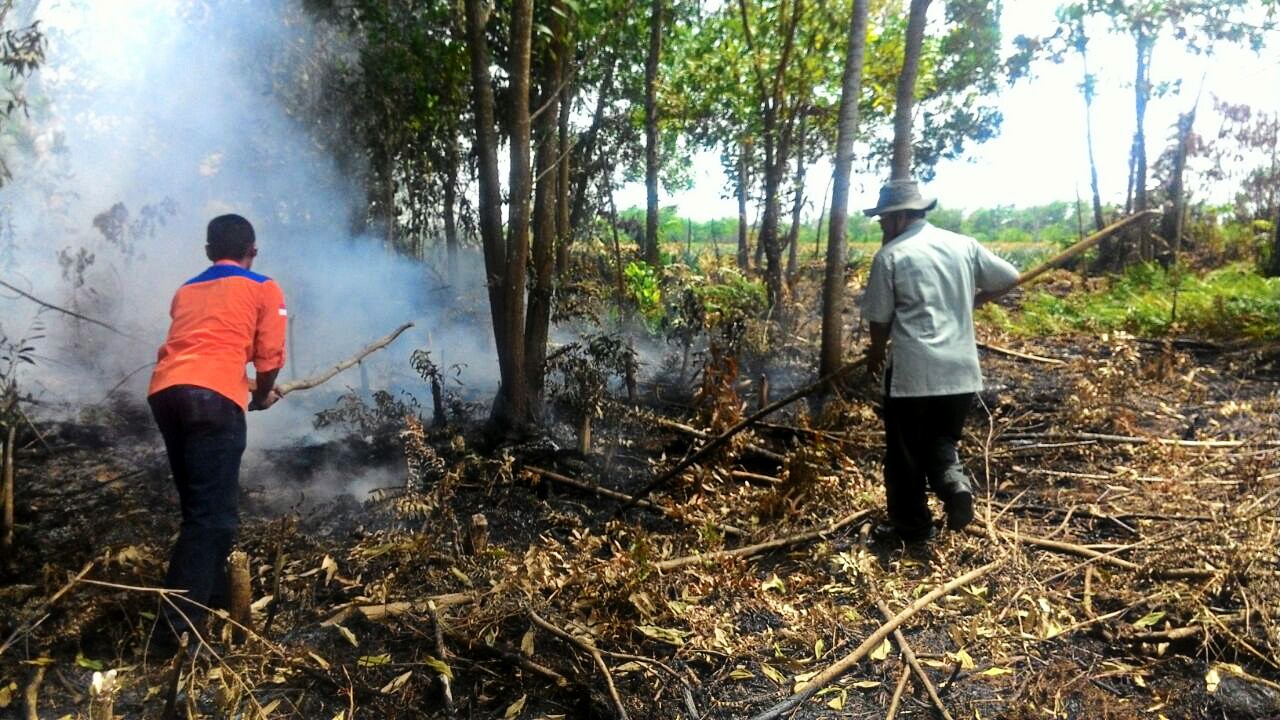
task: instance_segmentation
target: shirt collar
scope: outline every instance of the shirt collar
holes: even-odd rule
[[[911,222],[904,230],[904,231],[885,245],[898,243],[916,235],[929,225],[926,219],[920,218]]]

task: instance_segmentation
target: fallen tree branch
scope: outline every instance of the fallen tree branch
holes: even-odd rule
[[[911,675],[911,668],[904,663],[900,676],[890,701],[888,709],[885,716],[885,720],[895,720],[900,702]]]
[[[988,574],[1004,562],[1000,559],[975,569],[939,586],[921,597],[896,615],[869,636],[855,649],[804,684],[799,690],[786,699],[752,718],[752,720],[775,720],[801,704],[849,670],[871,650],[881,644],[885,638],[906,621],[941,597]]]
[[[944,720],[954,720],[939,696],[935,687],[899,628],[894,628],[892,635],[906,663],[922,683],[927,693]],[[877,598],[875,602],[886,622],[893,620],[893,615],[889,608],[881,599]]]
[[[553,482],[575,488],[601,496],[624,501],[633,500],[632,496],[595,484],[569,477],[556,472],[525,464],[524,469]],[[636,503],[640,507],[653,511],[673,519],[688,522],[685,518],[679,516],[662,506],[647,500],[643,500]],[[731,525],[715,524],[716,529],[726,535],[742,538],[748,535],[746,531]]]
[[[822,528],[738,548],[698,554],[665,560],[654,564],[653,568],[664,572],[704,562],[734,557],[745,557],[818,539],[868,517],[873,513],[869,509],[850,514]]]
[[[275,389],[282,396],[300,390],[310,389],[326,382],[341,372],[357,364],[367,356],[387,346],[415,324],[411,322],[402,325],[387,335],[367,345],[352,356],[327,369],[306,378],[277,385]]]
[[[41,306],[64,314],[82,321],[99,326],[123,337],[140,341],[141,339],[120,330],[106,323],[70,310],[63,308],[40,299],[8,283],[0,281],[0,286],[14,292],[27,299]]]
[[[1051,540],[1022,533],[1015,534],[999,530],[994,531],[1001,537],[1059,553],[1085,558],[1092,562],[1100,563],[1135,572],[1141,572],[1149,569],[1137,563],[1116,557],[1114,553],[1122,550],[1126,550],[1136,546],[1125,546],[1104,552],[1073,543]],[[1206,568],[1174,568],[1170,569],[1150,569],[1151,575],[1164,579],[1204,579],[1216,576],[1220,571]],[[979,537],[995,540],[986,530],[975,525],[970,525],[964,530],[969,534]]]
[[[1238,448],[1250,445],[1259,445],[1267,447],[1280,447],[1280,440],[1188,440],[1173,438],[1149,437],[1117,435],[1087,432],[1077,432],[1075,433],[1049,433],[1039,434],[1019,433],[1003,436],[1007,440],[1091,441],[1124,444],[1154,444],[1181,447],[1218,448]]]
[[[737,434],[772,413],[818,391],[837,378],[865,365],[866,359],[862,358],[847,364],[759,410],[706,443],[699,449],[656,478],[634,495],[632,500],[625,503],[615,511],[615,517],[620,516],[654,491],[668,483],[686,469],[721,447]]]
[[[398,616],[413,613],[429,613],[432,602],[437,610],[474,602],[478,595],[477,591],[437,595],[415,601],[401,601],[386,603],[363,605],[353,605],[343,608],[321,623],[322,628],[345,621],[352,613],[358,613],[366,619],[372,621],[379,621]]]
[[[604,678],[611,699],[614,704],[619,720],[627,720],[627,713],[615,686],[612,675],[604,661],[600,650],[593,644],[580,639],[548,622],[530,608],[526,612],[534,624],[591,656]]]

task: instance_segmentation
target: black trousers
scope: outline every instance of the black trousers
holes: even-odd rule
[[[163,614],[177,635],[193,628],[202,632],[206,613],[201,606],[218,607],[226,605],[225,561],[233,545],[238,525],[237,501],[240,462],[246,445],[245,413],[237,404],[211,390],[194,386],[173,386],[149,396],[148,401],[163,438],[181,507],[181,524],[164,583],[167,588],[185,590],[190,603],[174,597],[177,609],[164,603]]]
[[[957,492],[972,492],[972,483],[960,462],[956,447],[961,437],[965,419],[972,405],[974,393],[954,395],[917,397],[885,397],[884,410],[886,445],[884,477],[889,521],[903,536],[921,536],[928,532],[932,523],[926,492],[930,488],[944,501]]]

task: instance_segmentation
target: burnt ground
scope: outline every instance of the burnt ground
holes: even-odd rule
[[[915,614],[901,629],[953,718],[1260,718],[1280,716],[1278,508],[1280,504],[1280,370],[1275,350],[1117,338],[1022,341],[989,336],[988,342],[1066,361],[1051,365],[984,351],[988,388],[969,420],[963,453],[979,485],[979,519],[970,530],[914,547],[868,542],[866,530],[882,513],[879,422],[865,385],[823,408],[797,404],[654,497],[664,512],[638,508],[614,521],[618,504],[539,472],[630,493],[697,442],[686,432],[659,424],[659,416],[714,432],[757,401],[746,376],[694,395],[669,385],[646,389],[639,406],[612,410],[596,429],[596,452],[585,459],[572,450],[572,423],[557,427],[555,438],[502,447],[486,447],[477,424],[353,434],[320,444],[255,452],[245,461],[241,545],[251,559],[256,640],[234,645],[216,622],[204,652],[183,667],[177,695],[181,717],[612,718],[617,712],[590,646],[597,647],[629,718],[746,718],[764,710],[855,647],[883,623],[876,599],[895,612],[938,585],[995,560],[999,567]],[[46,422],[17,456],[17,556],[0,592],[0,638],[14,638],[0,659],[0,717],[25,717],[22,696],[37,677],[39,717],[87,716],[93,671],[117,670],[116,716],[158,717],[170,692],[171,660],[146,652],[176,511],[160,442],[140,407],[89,408],[73,421]],[[792,715],[796,718],[883,718],[905,667],[893,642],[880,646]],[[868,514],[823,536],[747,557],[674,560],[816,529],[862,510]],[[914,676],[902,696],[897,717],[939,716]],[[467,530],[477,512],[487,518],[488,546],[475,552]],[[89,562],[89,571],[50,607],[42,604]],[[450,711],[438,674],[450,674]]]

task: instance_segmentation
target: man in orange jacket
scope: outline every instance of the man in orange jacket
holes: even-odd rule
[[[148,401],[163,438],[181,505],[182,522],[165,579],[165,588],[187,591],[174,607],[166,605],[163,613],[173,634],[161,636],[161,642],[171,641],[183,632],[203,630],[207,608],[226,605],[225,561],[233,545],[238,524],[237,509],[239,468],[246,441],[245,411],[269,409],[280,397],[273,384],[284,363],[287,314],[283,292],[273,280],[250,270],[257,252],[253,226],[239,215],[221,215],[208,223],[206,253],[213,265],[178,289],[171,304],[171,325],[150,382]],[[252,362],[257,378],[251,389],[244,367]]]

